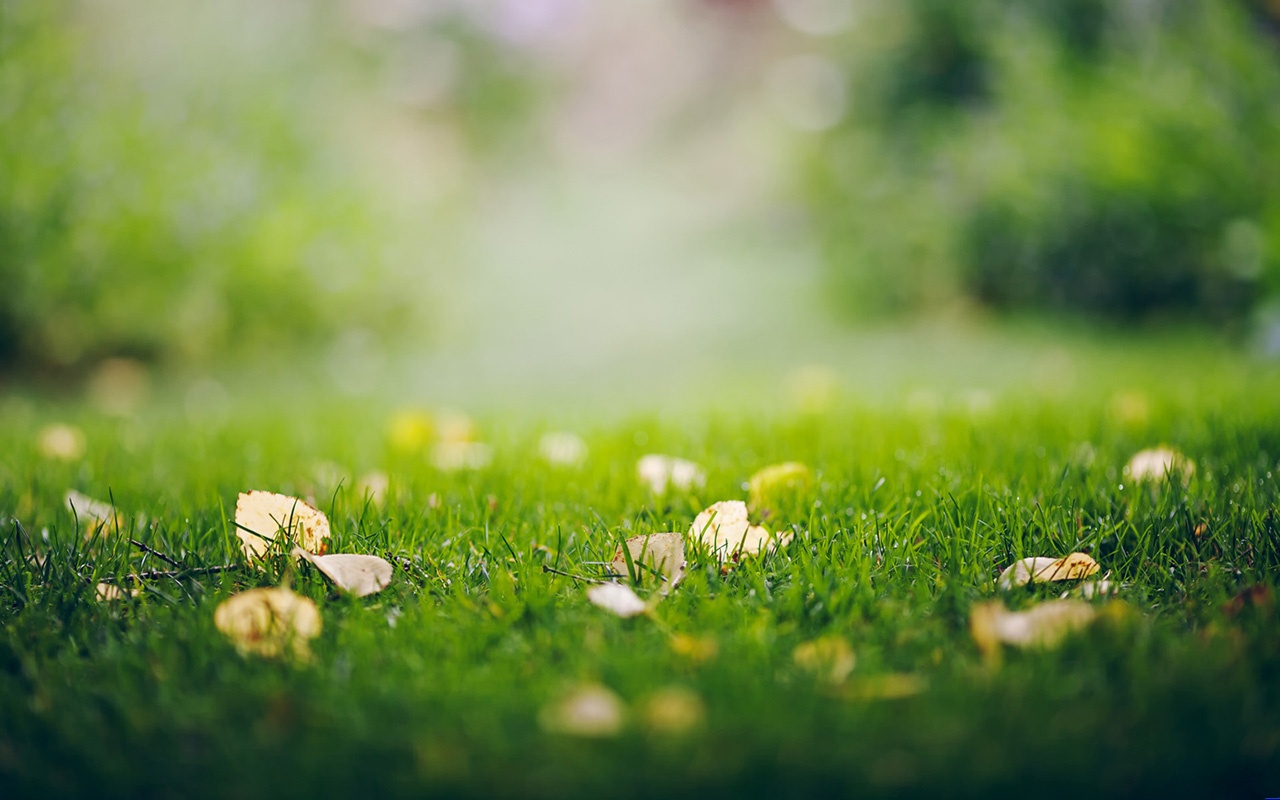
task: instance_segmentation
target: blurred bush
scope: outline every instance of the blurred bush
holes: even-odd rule
[[[1244,6],[1232,2],[1060,0],[908,0],[900,3],[865,4],[861,22],[830,48],[848,78],[850,109],[839,124],[818,138],[808,160],[805,198],[826,250],[831,276],[847,306],[860,310],[927,310],[966,294],[996,307],[1063,309],[1128,320],[1181,312],[1220,322],[1235,320],[1259,298],[1280,288],[1280,88],[1276,43]]]
[[[304,3],[282,3],[242,19],[235,9],[178,9],[155,3],[120,8],[111,3],[0,1],[0,317],[0,363],[33,370],[73,370],[112,355],[190,361],[256,347],[294,347],[352,327],[385,332],[397,329],[415,310],[403,276],[390,267],[389,230],[375,197],[333,145],[330,93],[338,82],[322,60],[326,32]]]

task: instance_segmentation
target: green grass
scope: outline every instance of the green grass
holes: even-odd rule
[[[0,795],[248,797],[369,794],[520,797],[942,795],[1263,797],[1280,793],[1280,616],[1266,599],[1229,614],[1226,605],[1246,587],[1280,583],[1280,370],[1222,349],[1149,348],[1087,360],[1069,392],[1010,385],[981,410],[944,391],[936,403],[841,400],[819,415],[769,408],[575,420],[592,449],[582,470],[550,468],[537,457],[536,438],[555,421],[504,409],[480,420],[496,458],[480,472],[439,473],[419,455],[392,452],[384,437],[389,406],[320,399],[308,389],[234,402],[230,416],[189,417],[163,397],[135,419],[109,420],[77,404],[11,392],[0,416],[0,523]],[[61,502],[70,487],[147,517],[132,535],[192,569],[236,560],[232,515],[237,492],[257,488],[313,497],[334,522],[333,552],[371,552],[398,559],[392,586],[363,601],[337,597],[313,570],[291,571],[292,587],[319,603],[325,624],[308,664],[241,658],[213,626],[213,608],[236,590],[278,582],[280,574],[247,570],[148,582],[141,597],[108,604],[94,601],[96,581],[167,566],[110,529],[87,541]],[[806,462],[819,474],[813,493],[792,499],[769,524],[796,530],[790,547],[724,574],[703,555],[650,619],[617,620],[586,602],[583,585],[543,569],[598,575],[622,535],[683,529],[713,500],[747,498],[743,483],[757,468],[788,459]],[[972,607],[997,596],[994,577],[1016,557],[1090,551],[1122,586],[1123,608],[1050,651],[1007,651],[1000,665],[986,663],[967,632]],[[542,731],[538,711],[584,681],[605,684],[636,710],[655,689],[686,686],[705,701],[706,723],[683,736],[652,731],[636,712],[619,737],[592,741]],[[635,480],[635,460],[649,451],[685,456],[706,466],[706,489],[656,499]],[[1197,462],[1189,485],[1129,486],[1119,471],[1133,451],[1166,442]],[[797,644],[830,634],[848,639],[858,663],[844,685],[825,685],[792,661]],[[89,445],[83,461],[49,461],[36,453],[35,430],[54,419],[81,425]],[[357,475],[377,467],[392,476],[386,506],[368,503],[351,488]],[[876,681],[895,674],[915,675],[924,691],[900,698],[875,697]],[[715,642],[717,655],[701,662],[671,648],[676,633]],[[1023,608],[1072,587],[1023,588],[1003,599]],[[1148,413],[1124,412],[1118,390],[1142,391]],[[317,465],[333,462],[348,478],[338,487]]]

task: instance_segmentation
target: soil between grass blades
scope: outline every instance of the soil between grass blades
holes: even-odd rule
[[[541,424],[507,418],[480,421],[495,460],[481,471],[437,472],[422,455],[387,448],[384,413],[320,405],[297,413],[249,412],[199,426],[175,416],[114,422],[75,408],[33,410],[0,423],[4,558],[0,562],[0,786],[5,796],[281,796],[359,794],[529,797],[695,795],[725,796],[1078,794],[1264,797],[1280,790],[1280,613],[1276,610],[1280,436],[1274,376],[1185,392],[1156,385],[1139,415],[1106,392],[1061,398],[1002,395],[990,409],[954,402],[889,410],[841,406],[818,415],[692,415],[581,426],[591,452],[582,469],[551,468],[536,453]],[[150,581],[139,599],[96,603],[96,580],[170,567],[111,531],[87,544],[60,502],[67,487],[113,502],[130,519],[145,514],[132,536],[194,569],[234,561],[237,546],[229,520],[237,492],[255,487],[315,498],[334,523],[333,552],[371,552],[393,559],[398,569],[388,590],[360,601],[337,597],[314,570],[291,571],[292,588],[319,603],[325,624],[307,665],[240,658],[213,626],[213,607],[236,590],[278,582],[280,571],[237,570]],[[648,619],[616,620],[586,602],[582,585],[542,569],[598,575],[622,535],[686,529],[697,512],[715,500],[746,498],[742,484],[759,466],[801,460],[819,473],[815,490],[786,504],[768,524],[794,526],[796,538],[785,550],[722,574],[708,557],[693,557],[686,580]],[[967,633],[971,607],[995,596],[994,577],[1017,557],[1089,551],[1122,587],[1122,610],[1049,652],[1007,652],[999,669],[985,663]],[[585,682],[609,686],[632,710],[618,737],[593,741],[544,732],[539,710]],[[635,459],[651,451],[690,457],[707,468],[706,488],[656,499],[634,477]],[[1129,486],[1119,471],[1134,450],[1169,442],[1198,463],[1189,485]],[[705,724],[681,736],[649,729],[640,710],[650,693],[673,685],[693,690],[705,703]],[[792,661],[796,645],[833,633],[849,640],[858,662],[844,686],[827,686]],[[48,461],[35,453],[34,430],[56,417],[81,425],[89,446],[83,462]],[[350,487],[372,467],[392,476],[386,506],[369,504]],[[1016,590],[1006,600],[1017,609],[1071,589],[1070,584]],[[895,699],[877,689],[896,674],[914,675],[924,691]],[[673,634],[714,643],[714,656],[671,647]]]

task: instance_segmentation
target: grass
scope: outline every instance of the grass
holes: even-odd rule
[[[499,410],[479,421],[495,460],[480,471],[444,473],[386,443],[388,406],[321,399],[306,389],[235,401],[228,416],[191,417],[163,397],[134,418],[108,419],[77,403],[11,391],[0,416],[0,523],[0,795],[15,796],[258,797],[317,795],[562,796],[992,796],[998,794],[1259,797],[1280,793],[1280,621],[1272,599],[1279,575],[1280,369],[1222,349],[1148,348],[1088,360],[1068,392],[1011,384],[980,401],[955,392],[898,404],[844,397],[819,413],[769,408],[574,419],[591,450],[582,469],[551,468],[537,456],[537,435],[562,420]],[[768,523],[796,531],[789,547],[724,574],[704,554],[692,557],[687,580],[646,619],[617,620],[586,602],[583,584],[543,569],[598,576],[621,536],[685,528],[713,500],[746,498],[743,482],[759,467],[789,459],[809,463],[819,475],[813,492],[791,498]],[[238,570],[150,581],[139,598],[97,603],[95,582],[168,566],[111,528],[89,537],[61,503],[68,487],[116,504],[139,541],[193,569],[236,560],[232,515],[237,492],[257,488],[313,497],[334,523],[333,552],[373,552],[397,560],[397,574],[386,592],[360,600],[336,596],[313,569]],[[1123,588],[1098,622],[1050,651],[1007,651],[998,665],[984,659],[968,634],[971,609],[998,596],[993,579],[1015,558],[1089,551]],[[308,664],[241,658],[213,626],[213,608],[236,590],[276,584],[286,571],[294,589],[319,603],[325,626]],[[588,740],[543,731],[539,711],[583,682],[609,686],[634,712],[618,737]],[[687,456],[707,468],[706,488],[656,499],[634,477],[636,458],[651,451]],[[1171,443],[1198,464],[1189,484],[1130,485],[1119,470],[1136,449]],[[645,698],[672,685],[692,690],[705,704],[705,723],[681,735],[645,724]],[[797,645],[834,634],[852,645],[857,666],[835,685],[795,664]],[[85,458],[63,463],[38,454],[34,431],[57,419],[81,426],[89,443]],[[354,491],[354,477],[375,467],[392,476],[385,506]],[[1021,588],[1002,599],[1020,609],[1072,588]],[[920,691],[893,697],[893,676],[908,676]],[[714,654],[672,645],[689,636]]]

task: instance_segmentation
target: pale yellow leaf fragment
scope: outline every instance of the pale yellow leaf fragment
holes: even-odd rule
[[[977,645],[989,658],[998,656],[1000,645],[1006,644],[1018,647],[1053,647],[1069,634],[1085,627],[1097,617],[1097,611],[1093,606],[1081,600],[1069,599],[1058,599],[1044,602],[1024,611],[1012,612],[1007,610],[1003,604],[997,601],[982,604],[974,608],[970,621],[971,633]]]
[[[98,601],[103,602],[110,602],[122,599],[126,597],[136,597],[141,593],[141,588],[135,587],[127,591],[112,583],[98,582],[95,588],[95,596]]]
[[[306,551],[318,554],[325,552],[330,534],[329,521],[323,513],[299,499],[266,491],[252,491],[238,495],[235,519],[236,530],[245,556],[251,560],[262,558],[278,535],[283,532],[287,539],[295,541]]]
[[[71,425],[60,423],[54,423],[44,427],[38,432],[36,440],[37,448],[42,457],[53,460],[70,461],[76,461],[83,457],[86,449],[85,438],[81,430]]]
[[[595,584],[586,591],[589,602],[617,616],[624,618],[629,618],[645,614],[648,608],[644,601],[629,587],[614,583]]]
[[[346,554],[314,555],[300,548],[295,547],[292,552],[295,557],[308,561],[330,580],[338,589],[358,597],[362,597],[379,592],[390,584],[393,568],[389,562],[377,556],[358,554]]]
[[[640,716],[646,728],[655,733],[667,735],[682,735],[699,727],[705,722],[706,710],[703,700],[696,692],[682,686],[670,686],[655,691],[640,703]]]
[[[215,626],[231,640],[241,655],[256,655],[272,658],[288,653],[297,658],[305,660],[310,654],[308,641],[321,632],[321,617],[315,604],[309,599],[298,595],[283,586],[249,590],[232,596],[218,606],[214,616]]]
[[[1186,483],[1195,472],[1195,463],[1182,454],[1170,448],[1164,446],[1139,451],[1133,455],[1123,469],[1123,473],[1128,479],[1138,482],[1164,480],[1166,476],[1178,479]]]
[[[121,525],[123,520],[118,511],[111,505],[105,502],[97,500],[74,490],[68,490],[65,495],[65,504],[74,512],[81,523],[88,523],[93,526],[107,528]]]
[[[641,483],[648,485],[654,494],[663,495],[670,487],[682,492],[705,485],[705,474],[701,467],[695,463],[687,460],[659,454],[652,454],[642,457],[637,463],[637,474]]]
[[[1039,557],[1021,559],[1004,570],[998,578],[998,585],[1002,590],[1033,583],[1082,579],[1099,572],[1099,564],[1088,554],[1077,552],[1061,558]]]
[[[843,683],[853,671],[856,663],[855,653],[846,639],[837,635],[830,635],[799,644],[792,653],[793,661],[798,667],[814,674],[820,681],[834,685]]]
[[[664,585],[661,590],[664,594],[675,588],[684,579],[686,566],[685,547],[685,537],[682,533],[667,532],[632,537],[626,540],[626,546],[641,582],[654,573],[660,576]],[[610,567],[613,574],[626,578],[630,577],[626,557],[620,545],[615,552]],[[652,572],[645,570],[646,565]]]
[[[576,688],[560,700],[545,707],[539,715],[539,723],[544,730],[552,733],[590,738],[603,738],[615,736],[621,731],[625,723],[626,711],[625,704],[614,692],[600,685],[588,684]]]
[[[788,543],[792,537],[791,532],[772,534],[761,526],[750,525],[747,507],[743,501],[722,501],[712,505],[697,516],[688,534],[699,542],[709,553],[714,553],[721,563],[773,550]]]

